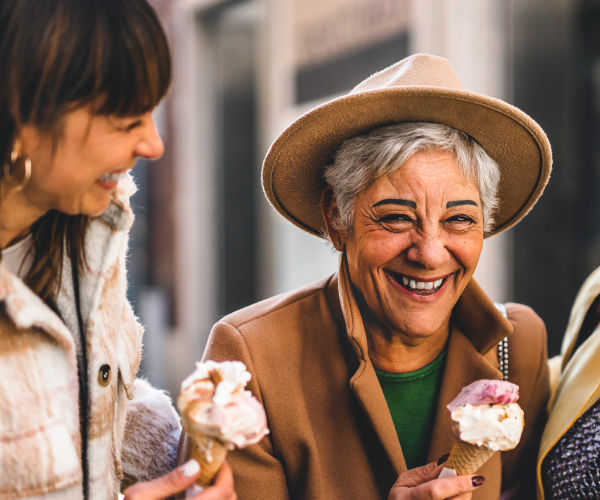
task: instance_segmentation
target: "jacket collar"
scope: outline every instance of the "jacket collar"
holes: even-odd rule
[[[75,346],[72,331],[78,331],[77,319],[73,295],[71,265],[69,258],[65,257],[62,269],[62,287],[56,300],[57,305],[65,321],[61,318],[24,284],[22,280],[9,271],[0,260],[0,302],[4,303],[7,315],[18,329],[38,328],[44,331],[56,340],[65,349],[74,353]],[[91,270],[81,280],[82,296],[86,290],[89,299],[82,304],[88,318],[91,313],[93,298],[99,295],[100,286],[104,281],[98,278],[107,267],[116,260],[115,256],[119,238],[111,237],[118,235],[123,238],[126,230],[133,224],[133,215],[129,206],[128,197],[136,190],[132,178],[129,176],[120,182],[112,202],[103,214],[93,219],[86,237],[86,253]]]
[[[513,330],[512,325],[498,310],[473,279],[463,293],[453,312],[454,323],[449,342],[442,384],[439,397],[429,455],[429,460],[436,460],[442,455],[449,452],[453,441],[450,420],[445,406],[457,395],[464,386],[480,378],[500,379],[501,375],[496,366],[485,359],[485,354],[503,338],[510,335]],[[345,325],[348,338],[358,361],[358,366],[350,380],[350,387],[378,436],[397,474],[407,469],[395,428],[373,366],[368,355],[367,337],[361,315],[351,287],[346,260],[342,255],[337,279],[331,281],[328,291],[330,302],[340,324]]]
[[[560,382],[550,403],[551,411],[541,441],[537,466],[538,494],[541,495],[541,465],[544,458],[576,420],[592,406],[600,397],[600,335],[596,334],[592,335],[573,353],[573,347],[587,311],[593,301],[600,293],[600,267],[588,277],[582,286],[574,302],[562,346],[562,372],[560,376]]]
[[[0,300],[3,304],[7,315],[18,329],[39,328],[56,340],[65,350],[74,352],[74,344],[72,335],[55,312],[51,309],[17,277],[13,274],[0,261]]]

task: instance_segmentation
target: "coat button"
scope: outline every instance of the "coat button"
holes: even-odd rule
[[[100,367],[98,375],[98,381],[101,386],[106,386],[109,384],[111,377],[111,369],[109,365],[108,364],[104,364]]]

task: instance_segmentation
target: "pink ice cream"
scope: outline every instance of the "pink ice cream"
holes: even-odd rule
[[[519,397],[519,386],[509,382],[498,380],[480,379],[464,387],[454,400],[447,405],[447,409],[451,411],[456,407],[464,405],[468,403],[473,406],[484,404],[504,404],[513,403],[517,401]]]
[[[269,432],[263,407],[250,392],[245,388],[251,377],[244,364],[238,361],[227,361],[223,362],[208,361],[196,364],[196,370],[182,382],[181,392],[176,403],[181,415],[184,428],[189,435],[211,437],[217,439],[229,449],[244,447],[258,442]]]
[[[451,414],[453,429],[458,440],[462,442],[496,451],[504,451],[512,449],[519,443],[523,427],[523,411],[516,402],[519,396],[519,387],[512,383],[503,381],[481,379],[463,388],[459,394],[447,407]]]

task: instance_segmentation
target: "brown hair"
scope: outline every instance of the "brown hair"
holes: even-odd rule
[[[5,69],[0,84],[0,165],[8,162],[14,141],[22,125],[33,125],[50,134],[57,142],[60,136],[62,120],[67,113],[82,106],[91,106],[96,114],[131,116],[142,114],[154,108],[166,93],[171,80],[171,62],[166,36],[154,11],[146,0],[2,0],[0,7],[0,67]],[[59,290],[64,252],[76,259],[81,272],[85,267],[84,240],[90,217],[50,211],[32,226],[34,263],[24,281],[43,299],[48,301]],[[4,174],[0,168],[0,180]]]

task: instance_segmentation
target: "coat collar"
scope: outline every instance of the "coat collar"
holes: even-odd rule
[[[513,329],[511,324],[498,310],[473,279],[463,293],[454,311],[454,326],[451,333],[446,358],[446,364],[436,412],[433,435],[428,455],[430,460],[436,460],[442,455],[449,452],[452,444],[452,433],[446,405],[457,395],[464,386],[480,378],[501,379],[501,375],[496,366],[485,359],[485,354],[503,338],[510,335]],[[358,366],[350,380],[350,387],[378,436],[397,474],[407,469],[395,428],[373,366],[369,358],[366,333],[360,312],[351,287],[346,260],[342,255],[337,279],[332,280],[328,292],[332,306],[340,324],[345,325],[348,338],[358,361]]]
[[[588,277],[582,286],[574,302],[562,346],[562,372],[560,376],[560,381],[550,405],[551,411],[541,441],[537,465],[538,495],[541,495],[541,464],[545,457],[577,419],[591,407],[600,397],[600,336],[598,330],[592,335],[573,354],[573,349],[580,329],[588,309],[594,300],[600,293],[600,267]]]
[[[39,328],[56,340],[65,350],[74,352],[74,342],[71,334],[57,314],[51,309],[17,277],[13,274],[0,261],[0,300],[4,305],[6,314],[18,329]]]
[[[18,329],[39,328],[51,336],[66,350],[72,352],[75,360],[75,345],[72,332],[79,331],[72,287],[71,263],[69,258],[65,257],[62,268],[62,286],[56,299],[56,303],[63,317],[61,318],[50,308],[19,278],[12,273],[0,262],[0,302],[4,303],[6,313]],[[133,222],[133,215],[129,206],[128,197],[136,190],[132,179],[129,175],[119,183],[112,202],[103,214],[93,219],[86,235],[85,251],[91,271],[82,277],[80,285],[84,296],[82,303],[85,320],[90,317],[104,281],[101,277],[108,266],[115,263],[119,246]]]

